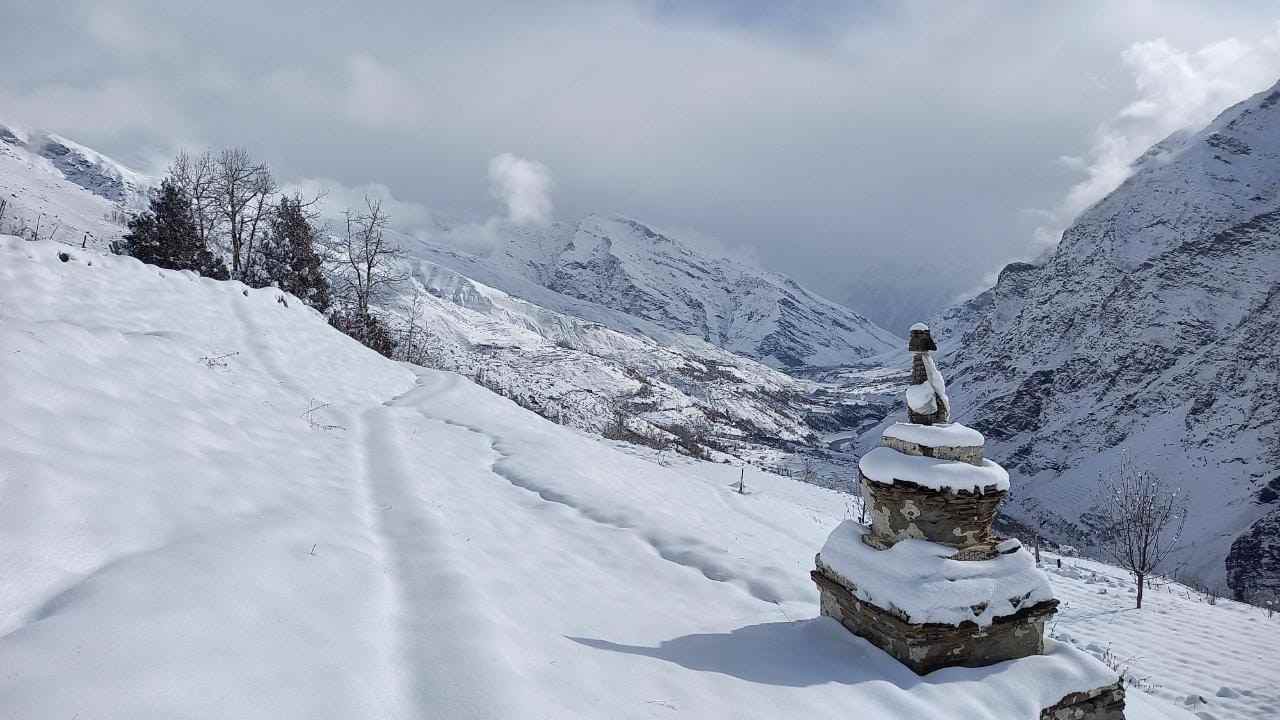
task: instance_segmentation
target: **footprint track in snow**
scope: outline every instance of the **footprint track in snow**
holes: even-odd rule
[[[534,494],[546,502],[569,508],[593,523],[628,532],[646,544],[663,560],[698,571],[709,580],[735,585],[759,600],[774,604],[793,599],[767,579],[754,577],[733,567],[723,559],[732,559],[728,551],[690,536],[676,536],[660,531],[640,531],[643,524],[625,513],[601,510],[579,501],[574,497],[550,488],[507,467],[513,456],[503,450],[501,440],[480,429],[450,420],[427,418],[474,433],[484,438],[498,457],[491,465],[491,472],[516,487]],[[412,391],[399,397],[389,404],[406,404]],[[764,570],[780,577],[786,574],[781,568],[768,567]]]

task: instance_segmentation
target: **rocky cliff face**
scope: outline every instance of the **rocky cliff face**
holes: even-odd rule
[[[1275,342],[1280,333],[1280,89],[1279,85],[1225,111],[1204,130],[1172,136],[1143,155],[1129,181],[1080,217],[1042,265],[1010,264],[994,288],[935,319],[958,407],[972,408],[962,420],[986,432],[992,453],[1021,477],[1010,511],[1016,519],[1053,526],[1061,536],[1085,531],[1099,473],[1113,469],[1122,451],[1190,494],[1191,508],[1179,571],[1211,584],[1228,580],[1237,595],[1259,595],[1280,589],[1280,560],[1276,552],[1276,494],[1263,492],[1280,474],[1280,358]]]
[[[709,257],[639,222],[619,217],[589,216],[574,223],[557,224],[545,229],[520,229],[504,233],[502,243],[488,260],[498,266],[521,274],[558,293],[605,306],[679,333],[692,335],[723,348],[781,368],[845,365],[899,347],[900,339],[849,309],[812,293],[786,277],[753,268],[728,259]]]

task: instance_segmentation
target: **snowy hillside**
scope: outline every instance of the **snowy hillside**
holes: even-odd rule
[[[421,290],[418,318],[429,332],[427,365],[458,371],[563,424],[597,432],[616,426],[613,433],[681,452],[741,458],[775,469],[793,464],[792,451],[798,447],[817,457],[822,469],[815,481],[831,484],[847,477],[848,457],[826,451],[821,434],[860,428],[884,415],[887,406],[878,387],[869,392],[857,386],[821,384],[793,378],[763,364],[625,313],[551,291],[517,274],[496,272],[467,256],[452,257],[411,237],[398,238],[412,253],[405,269],[413,278],[400,289],[405,301]],[[124,233],[125,213],[145,204],[142,196],[155,181],[79,144],[56,135],[0,129],[0,199],[8,199],[0,229],[72,244],[103,249]],[[451,265],[480,273],[491,285],[451,270]],[[445,266],[426,258],[450,260]]]
[[[634,717],[1028,719],[1067,690],[1100,682],[1065,670],[1081,652],[1130,658],[1143,683],[1127,693],[1130,720],[1191,719],[1183,704],[1214,718],[1273,718],[1280,619],[1224,601],[1212,607],[1173,588],[1150,594],[1151,610],[1131,611],[1125,588],[1102,568],[1072,560],[1052,578],[1067,604],[1048,654],[977,670],[949,669],[920,678],[818,613],[808,571],[827,533],[850,512],[848,496],[774,476],[749,474],[747,494],[734,491],[735,468],[688,460],[666,467],[546,420],[456,375],[392,363],[341,335],[295,298],[51,244],[0,237],[0,390],[8,400],[0,409],[0,565],[8,570],[0,599],[0,709],[22,718],[624,718]]]
[[[1225,111],[1203,131],[1172,135],[1141,158],[1132,177],[1068,228],[1057,251],[1040,266],[1017,263],[1004,269],[996,287],[935,320],[949,377],[953,377],[960,406],[974,409],[960,419],[985,431],[989,444],[1026,485],[1007,510],[1023,521],[1043,519],[1065,540],[1080,529],[1080,515],[1089,509],[1097,474],[1116,467],[1121,450],[1188,492],[1192,502],[1180,572],[1211,585],[1228,583],[1236,593],[1257,600],[1280,597],[1280,474],[1280,358],[1275,349],[1280,320],[1280,92],[1280,85]]]
[[[434,252],[430,259],[452,267],[450,259],[483,263],[501,274],[518,276],[561,294],[598,305],[673,331],[697,337],[723,348],[781,368],[848,365],[901,344],[899,338],[847,308],[812,293],[784,276],[756,269],[729,259],[708,256],[639,222],[621,217],[589,216],[573,223],[553,223],[547,227],[504,225],[498,230],[499,244],[488,256],[467,261],[456,253]]]
[[[789,451],[798,447],[838,462],[847,481],[848,457],[825,452],[818,433],[865,426],[887,413],[886,388],[828,384],[798,379],[693,338],[676,338],[673,345],[664,345],[643,334],[628,334],[515,297],[427,260],[411,259],[397,312],[409,315],[414,291],[420,291],[415,316],[427,332],[425,366],[457,371],[561,424],[662,446],[684,453],[704,453],[713,458],[739,457],[773,468],[788,464]],[[541,288],[529,294],[555,305],[567,300]],[[836,477],[819,477],[817,481],[836,482]]]
[[[0,232],[39,233],[41,238],[77,245],[83,243],[103,247],[123,234],[127,212],[145,207],[147,191],[153,180],[71,140],[49,133],[24,131],[16,127],[0,124],[0,202],[7,201],[0,222]]]

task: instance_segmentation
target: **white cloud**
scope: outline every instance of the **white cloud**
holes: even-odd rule
[[[418,128],[425,115],[425,106],[421,99],[422,91],[400,72],[369,54],[356,53],[346,57],[347,91],[344,101],[345,114],[353,121],[372,129]]]
[[[508,153],[504,153],[491,159],[488,172],[492,195],[506,205],[509,220],[518,224],[545,224],[550,221],[553,209],[551,194],[553,182],[549,169],[543,164]]]
[[[1137,96],[1095,131],[1090,149],[1085,157],[1065,156],[1058,159],[1061,165],[1084,173],[1086,177],[1073,185],[1060,203],[1047,213],[1048,219],[1034,230],[1034,251],[1042,253],[1056,245],[1062,233],[1076,216],[1114,190],[1130,175],[1132,163],[1153,145],[1177,130],[1201,128],[1227,107],[1271,85],[1280,73],[1280,31],[1253,44],[1233,38],[1211,43],[1194,52],[1182,51],[1163,39],[1135,43],[1122,53],[1123,64],[1133,76]]]
[[[302,178],[285,183],[283,188],[286,193],[297,193],[305,198],[320,197],[317,209],[323,217],[333,220],[340,217],[347,210],[358,212],[364,209],[366,198],[380,201],[392,227],[411,234],[431,225],[433,221],[433,215],[427,207],[421,204],[396,198],[388,186],[376,183],[349,186],[330,178]]]
[[[140,58],[154,51],[174,49],[172,28],[159,24],[153,17],[144,22],[134,10],[122,3],[95,3],[89,7],[85,21],[88,34],[102,46],[121,56],[129,58]]]
[[[129,80],[111,79],[97,85],[86,87],[64,84],[45,85],[25,94],[7,93],[0,87],[0,106],[26,126],[55,129],[66,134],[109,134],[135,130],[162,132],[171,137],[188,133],[189,124],[186,118],[159,95],[144,85]]]

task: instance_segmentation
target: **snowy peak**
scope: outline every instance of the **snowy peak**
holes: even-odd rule
[[[1084,531],[1098,476],[1115,468],[1121,452],[1188,493],[1192,502],[1180,572],[1211,585],[1226,581],[1237,595],[1255,599],[1280,590],[1280,552],[1257,529],[1280,518],[1275,494],[1262,493],[1280,460],[1280,399],[1273,339],[1280,329],[1280,87],[1274,87],[1228,109],[1201,131],[1174,133],[1139,159],[1132,177],[1077,219],[1051,257],[1036,265],[1016,264],[1004,269],[996,286],[933,322],[951,331],[939,339],[962,405],[974,409],[965,420],[983,430],[1012,470],[1023,475],[1026,492],[1009,510],[1017,519],[1056,526],[1065,536]]]
[[[1154,146],[1134,164],[1134,173],[1120,188],[1084,213],[1061,240],[1072,252],[1088,252],[1090,247],[1106,253],[1128,270],[1172,248],[1171,243],[1183,237],[1202,237],[1223,231],[1242,220],[1275,209],[1280,188],[1276,185],[1274,168],[1280,160],[1280,83],[1273,87],[1224,111],[1207,127],[1196,133],[1181,131]]]
[[[555,292],[602,305],[781,368],[850,364],[900,345],[898,338],[849,309],[812,293],[788,278],[726,258],[711,257],[643,223],[625,217],[590,215],[576,222],[554,224],[544,229],[520,228],[504,233],[502,245],[490,256],[501,268],[520,273]]]

